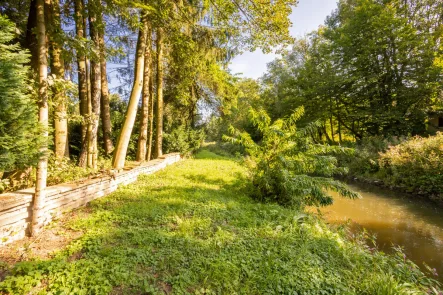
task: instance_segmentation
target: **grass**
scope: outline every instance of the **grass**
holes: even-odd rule
[[[275,205],[255,203],[248,196],[249,189],[246,170],[234,161],[203,149],[194,159],[186,160],[153,175],[141,177],[137,182],[121,189],[109,196],[92,202],[90,207],[83,209],[69,223],[68,228],[85,232],[83,236],[53,256],[50,260],[20,262],[7,271],[7,276],[0,285],[0,292],[14,294],[256,294],[425,294],[433,283],[424,276],[415,265],[401,257],[391,257],[374,251],[363,245],[359,239],[352,241],[345,239],[343,234],[331,230],[321,221],[311,216]]]

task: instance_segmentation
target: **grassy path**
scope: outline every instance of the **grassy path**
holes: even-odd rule
[[[395,260],[380,254],[372,254],[361,245],[343,240],[339,234],[332,232],[320,222],[312,217],[301,219],[301,213],[282,208],[276,205],[257,204],[247,197],[246,171],[234,161],[203,151],[194,160],[186,160],[153,175],[141,177],[136,183],[121,189],[107,197],[93,202],[90,207],[82,210],[67,225],[69,229],[85,232],[82,236],[48,260],[19,263],[9,272],[9,276],[0,284],[0,288],[4,293],[31,294],[199,294],[398,294],[402,291],[419,291],[414,283],[407,285],[403,283],[419,278],[420,274],[404,265],[397,267],[402,259]]]

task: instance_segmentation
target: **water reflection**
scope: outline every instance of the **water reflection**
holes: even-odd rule
[[[392,245],[399,245],[403,247],[406,255],[420,266],[423,266],[423,262],[436,269],[439,274],[439,280],[443,282],[443,217],[442,210],[425,201],[412,199],[390,191],[367,185],[361,185],[351,184],[351,188],[360,193],[363,198],[358,200],[348,200],[336,196],[334,205],[321,209],[324,218],[331,223],[341,223],[351,220],[351,228],[364,228],[377,237],[377,244],[382,251],[392,252]]]

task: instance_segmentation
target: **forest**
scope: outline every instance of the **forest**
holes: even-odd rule
[[[443,204],[443,2],[436,0],[338,0],[337,7],[316,30],[296,38],[291,35],[291,14],[298,9],[298,0],[0,0],[0,213],[0,230],[3,234],[17,212],[25,216],[26,238],[10,242],[4,235],[0,249],[0,293],[11,294],[441,294],[443,248],[435,241],[431,250],[422,247],[417,251],[431,251],[435,257],[426,259],[412,251],[412,243],[392,241],[386,249],[370,230],[355,230],[351,221],[337,224],[323,216],[321,208],[334,208],[337,198],[358,204],[367,192],[354,187],[351,181],[402,193],[414,209],[401,209],[408,214],[419,207],[432,208],[432,216],[421,216],[416,234],[404,233],[410,238],[438,241],[443,237],[443,217],[438,210]],[[50,206],[51,188],[114,178],[142,165],[156,165],[178,152],[182,160],[157,173],[140,176],[134,183],[120,186],[116,191],[67,212],[58,212],[51,223],[45,221]],[[229,67],[235,57],[254,50],[278,54],[261,77],[255,80],[232,72]],[[31,207],[9,212],[10,197],[32,189]]]

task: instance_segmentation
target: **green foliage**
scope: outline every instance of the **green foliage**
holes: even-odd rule
[[[190,129],[182,125],[174,129],[173,129],[171,133],[164,133],[164,149],[166,153],[178,152],[183,155],[187,155],[194,152],[199,149],[201,145],[205,138],[205,134],[202,129],[198,130]]]
[[[250,134],[246,132],[241,132],[232,127],[230,131],[233,137],[224,136],[225,140],[244,146],[250,158],[251,171],[254,188],[253,197],[263,202],[276,202],[280,204],[301,208],[307,205],[323,206],[332,204],[334,199],[328,194],[329,190],[335,191],[344,197],[357,198],[357,194],[349,190],[344,184],[331,178],[334,174],[344,174],[345,170],[337,166],[337,159],[329,154],[334,153],[342,153],[349,152],[349,150],[339,147],[316,144],[306,135],[316,128],[316,124],[312,124],[304,129],[297,129],[296,122],[303,116],[303,108],[298,108],[288,119],[279,119],[271,123],[271,119],[264,110],[257,111],[249,109],[250,120],[262,134],[262,140],[258,143],[253,141]]]
[[[380,154],[379,159],[380,171],[376,176],[388,184],[402,187],[409,191],[423,193],[438,201],[443,201],[443,133],[439,133],[435,136],[426,138],[414,137],[398,145],[392,146],[385,152]]]
[[[417,0],[406,1],[394,0],[383,1],[373,0],[341,0],[337,9],[326,21],[325,26],[298,41],[291,50],[268,66],[268,72],[263,78],[264,90],[263,96],[267,104],[269,112],[274,119],[289,116],[292,110],[299,106],[304,106],[306,111],[305,123],[320,120],[323,125],[319,138],[326,136],[329,141],[337,141],[337,132],[342,136],[348,135],[358,139],[371,136],[404,136],[426,133],[425,126],[428,111],[436,107],[442,84],[442,68],[436,60],[436,56],[441,56],[442,22],[439,16],[443,14],[443,7],[439,1]]]
[[[156,174],[141,177],[139,181],[104,198],[93,201],[89,207],[78,211],[66,226],[85,233],[49,260],[20,262],[8,271],[5,278],[0,284],[0,292],[10,294],[247,294],[368,294],[425,294],[438,287],[436,283],[424,275],[416,266],[401,255],[391,256],[375,251],[364,244],[364,236],[350,241],[345,238],[345,233],[332,231],[318,218],[274,204],[260,204],[248,198],[247,170],[234,161],[216,156],[211,152],[203,150],[195,159],[189,159]]]
[[[61,159],[56,159],[54,155],[51,155],[48,160],[48,169],[47,182],[48,186],[53,185],[85,179],[98,174],[103,174],[104,171],[109,170],[112,166],[110,159],[102,159],[100,158],[96,169],[79,167],[75,161],[72,161],[66,158]]]
[[[37,118],[37,106],[30,94],[32,90],[29,85],[32,85],[27,76],[29,68],[26,66],[29,55],[16,44],[11,43],[15,37],[14,31],[15,27],[8,19],[0,14],[0,92],[1,96],[0,101],[0,171],[8,171],[24,168],[36,164],[40,155],[39,149],[43,142],[43,138],[40,136],[41,132]]]
[[[392,137],[386,138],[382,136],[375,136],[371,137],[366,137],[356,143],[345,143],[355,149],[355,152],[351,154],[339,155],[337,157],[341,166],[347,167],[349,170],[349,175],[360,176],[371,178],[374,178],[376,173],[380,170],[379,159],[381,153],[386,151],[390,146],[399,144],[406,139],[404,138]]]

